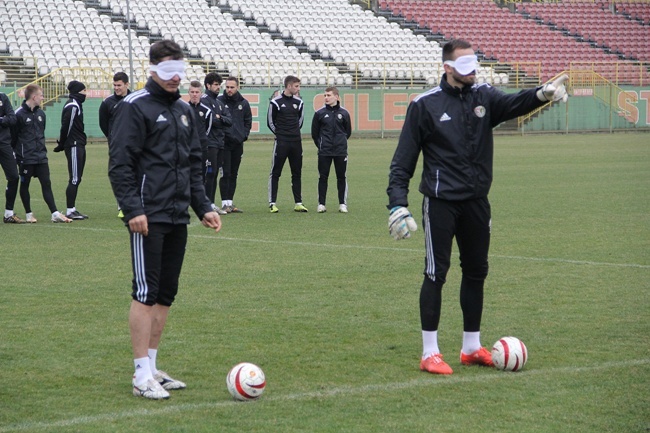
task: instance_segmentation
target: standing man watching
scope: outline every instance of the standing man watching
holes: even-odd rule
[[[223,152],[222,165],[222,176],[220,180],[220,190],[222,201],[222,209],[229,213],[241,213],[242,210],[233,205],[233,201],[237,182],[238,172],[243,156],[243,144],[248,138],[252,125],[252,113],[249,102],[243,97],[239,91],[239,80],[235,77],[229,76],[225,81],[225,89],[219,99],[230,113],[232,118],[232,126],[225,131],[225,144]]]
[[[50,172],[45,141],[46,115],[40,107],[44,99],[42,88],[34,84],[29,84],[24,91],[25,99],[21,106],[16,111],[16,123],[12,131],[12,146],[15,150],[16,160],[19,166],[20,180],[20,196],[26,211],[26,223],[38,223],[32,211],[29,187],[32,178],[37,177],[41,185],[42,195],[51,213],[51,221],[55,223],[69,223],[73,221],[57,210],[51,186]]]
[[[212,114],[207,122],[208,151],[205,170],[205,185],[207,194],[213,205],[213,209],[221,215],[227,214],[215,204],[217,185],[217,180],[220,168],[222,164],[222,154],[225,144],[225,130],[232,125],[231,115],[222,102],[218,100],[222,78],[218,73],[212,72],[206,75],[204,80],[205,88],[205,93],[202,97],[202,102],[211,108]]]
[[[309,212],[302,202],[301,187],[301,176],[303,153],[301,138],[301,128],[304,120],[303,107],[303,102],[298,96],[300,89],[301,82],[299,78],[289,75],[284,79],[284,91],[279,95],[271,100],[267,116],[267,125],[275,136],[272,163],[268,187],[270,213],[277,213],[279,210],[276,204],[279,179],[284,165],[288,158],[291,171],[291,185],[295,203],[294,212]]]
[[[110,144],[110,129],[112,125],[113,109],[124,97],[131,93],[129,86],[129,79],[127,74],[123,72],[117,72],[113,78],[113,84],[114,94],[103,100],[99,108],[99,124],[102,131],[109,141]]]
[[[83,220],[89,217],[76,210],[76,200],[78,192],[78,187],[81,182],[86,160],[86,137],[83,116],[83,110],[82,106],[85,100],[87,91],[85,85],[79,81],[73,80],[68,84],[69,98],[62,111],[60,136],[58,142],[58,146],[54,149],[55,153],[65,149],[68,166],[69,179],[66,194],[67,207],[66,216],[71,219],[76,220]]]
[[[3,223],[20,224],[25,222],[14,214],[14,205],[18,190],[19,181],[19,177],[15,155],[11,145],[11,129],[16,123],[16,116],[10,101],[5,93],[0,93],[0,164],[3,169],[7,183],[5,194],[6,200]]]
[[[198,133],[201,145],[202,153],[202,160],[207,162],[208,154],[208,141],[206,133],[208,120],[212,114],[211,108],[202,103],[202,84],[196,80],[190,81],[190,86],[188,91],[189,97],[189,104],[193,109],[197,117],[198,122],[200,126]],[[205,171],[203,173],[205,176]]]
[[[110,131],[112,127],[113,111],[114,107],[126,96],[131,93],[129,87],[129,79],[127,74],[123,72],[117,72],[113,78],[113,82],[114,94],[103,100],[99,108],[99,124],[102,131],[106,137],[110,147]],[[118,203],[118,218],[123,218],[123,213]]]
[[[326,197],[328,186],[328,178],[333,161],[337,179],[337,185],[339,205],[339,212],[348,213],[347,202],[347,180],[346,176],[348,157],[348,140],[351,135],[351,119],[348,111],[340,105],[339,90],[335,87],[326,87],[324,94],[325,105],[315,113],[312,122],[311,134],[318,151],[318,169],[319,173],[318,192],[318,203],[317,213],[326,213]]]
[[[121,126],[111,131],[112,141],[109,150],[109,176],[115,196],[122,207],[130,238],[133,270],[132,297],[129,319],[135,371],[132,382],[134,395],[152,399],[169,399],[169,390],[186,388],[184,383],[157,369],[158,348],[170,308],[175,298],[187,242],[187,226],[190,222],[189,206],[193,209],[204,226],[220,231],[221,225],[220,216],[211,209],[202,180],[202,160],[199,136],[201,128],[190,106],[180,99],[179,86],[185,70],[182,49],[172,40],[161,40],[152,45],[149,52],[151,76],[143,89],[128,96],[116,107],[115,122]]]
[[[490,351],[480,345],[480,328],[483,308],[484,282],[488,273],[488,255],[491,225],[491,212],[488,195],[492,181],[493,145],[493,128],[505,121],[525,114],[551,101],[566,100],[565,75],[546,85],[514,94],[506,94],[486,84],[476,84],[477,59],[470,43],[460,39],[451,41],[443,47],[444,72],[440,85],[416,97],[409,105],[400,137],[390,168],[388,192],[390,214],[388,222],[390,234],[396,239],[408,238],[417,225],[407,207],[409,183],[414,174],[420,152],[423,156],[423,171],[419,189],[423,196],[423,220],[425,243],[425,260],[424,279],[420,293],[420,313],[423,347],[420,369],[435,374],[452,374],[453,370],[443,359],[437,342],[442,299],[442,290],[450,264],[453,237],[458,245],[462,275],[460,287],[460,300],[464,329],[460,354],[460,364],[493,366]]]

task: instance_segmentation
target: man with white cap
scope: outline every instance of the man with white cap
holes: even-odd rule
[[[442,299],[442,290],[449,267],[453,238],[457,241],[462,272],[460,296],[464,330],[460,359],[460,364],[493,366],[490,352],[480,343],[480,328],[483,306],[484,282],[488,273],[488,254],[490,238],[491,213],[488,195],[492,181],[493,139],[492,129],[502,122],[525,114],[551,101],[566,100],[565,75],[546,85],[512,94],[507,94],[486,84],[476,84],[477,59],[469,42],[460,39],[451,41],[443,47],[444,72],[440,85],[416,97],[408,107],[402,131],[390,168],[388,192],[390,213],[388,222],[390,234],[396,239],[408,238],[417,225],[407,207],[409,183],[414,174],[420,151],[423,155],[423,172],[419,190],[423,195],[423,220],[426,256],[423,282],[420,294],[420,313],[423,347],[420,369],[433,374],[452,374],[453,370],[443,359],[438,343],[438,330]]]

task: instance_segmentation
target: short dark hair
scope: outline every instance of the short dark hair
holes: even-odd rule
[[[330,86],[325,89],[325,92],[329,92],[333,93],[333,94],[338,96],[339,95],[339,91],[337,87],[333,86]]]
[[[166,57],[170,57],[174,60],[182,60],[184,56],[183,52],[179,45],[175,42],[171,40],[161,40],[151,45],[149,53],[150,64],[159,64],[161,60]]]
[[[448,60],[452,60],[453,52],[458,49],[465,49],[472,48],[472,44],[467,41],[462,39],[455,39],[450,41],[443,46],[442,54],[442,58],[443,62]]]
[[[222,76],[215,72],[211,72],[207,74],[206,75],[204,79],[204,83],[206,87],[216,82],[216,83],[220,85],[223,81]]]
[[[121,81],[125,83],[128,83],[129,81],[128,75],[124,72],[118,72],[113,76],[113,80],[114,82]]]
[[[284,87],[286,88],[290,85],[296,83],[300,83],[301,81],[298,77],[290,75],[288,75],[284,80]]]
[[[229,76],[224,80],[227,81],[233,81],[235,82],[238,87],[239,85],[239,79],[237,77],[233,76]]]
[[[30,84],[25,87],[24,93],[25,99],[25,100],[29,100],[34,94],[40,90],[41,90],[41,86],[34,84]]]
[[[202,88],[202,84],[197,80],[192,80],[190,83],[190,87],[198,88]]]

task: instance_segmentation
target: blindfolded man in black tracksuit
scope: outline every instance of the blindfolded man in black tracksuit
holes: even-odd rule
[[[396,239],[407,238],[417,227],[408,209],[408,187],[416,167],[419,154],[423,154],[423,171],[419,189],[424,196],[423,207],[423,224],[425,228],[425,275],[420,294],[420,316],[422,329],[423,349],[420,369],[435,374],[452,374],[452,369],[443,359],[438,346],[438,328],[440,317],[443,285],[449,268],[453,237],[457,241],[462,271],[460,298],[464,329],[460,360],[461,364],[492,366],[491,353],[480,343],[480,328],[483,306],[484,282],[488,273],[488,253],[490,240],[491,212],[488,195],[492,180],[493,144],[492,129],[502,122],[525,114],[553,100],[565,99],[564,76],[542,87],[522,91],[516,94],[507,94],[486,84],[476,84],[477,59],[469,43],[463,40],[453,40],[443,47],[444,74],[439,86],[416,97],[408,108],[399,141],[390,168],[389,184],[387,191],[389,198],[389,230]]]

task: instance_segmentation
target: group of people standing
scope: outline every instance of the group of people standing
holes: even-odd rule
[[[301,184],[302,162],[303,154],[301,133],[304,117],[303,102],[299,97],[301,82],[299,78],[291,75],[285,78],[283,91],[272,96],[267,116],[267,125],[275,136],[271,169],[268,186],[269,208],[270,213],[278,213],[279,209],[276,204],[279,180],[284,164],[288,159],[291,172],[291,186],[295,204],[294,212],[308,212],[302,201]],[[332,86],[325,89],[324,96],[324,106],[316,112],[312,120],[311,135],[318,150],[318,169],[319,173],[317,213],[326,212],[326,198],[329,174],[333,161],[337,178],[339,212],[347,214],[347,182],[348,140],[351,134],[351,119],[348,111],[341,106],[338,88]]]
[[[51,185],[50,172],[45,141],[46,114],[41,108],[44,98],[42,87],[34,84],[27,85],[24,91],[25,100],[15,112],[6,94],[0,93],[0,160],[7,182],[5,197],[6,201],[3,222],[13,224],[34,223],[38,221],[32,210],[29,188],[32,178],[39,178],[43,197],[51,213],[51,221],[57,223],[68,223],[74,220],[83,220],[89,218],[77,210],[76,203],[78,188],[82,178],[86,157],[85,149],[86,143],[82,105],[86,96],[86,88],[83,83],[73,80],[68,84],[69,98],[62,109],[60,133],[55,152],[64,151],[66,157],[69,177],[66,192],[66,212],[60,212],[56,205]],[[26,213],[25,221],[14,213],[14,205],[18,190]]]
[[[206,228],[221,231],[221,214],[238,211],[233,202],[237,173],[251,125],[250,105],[239,93],[239,80],[228,76],[224,93],[219,95],[221,77],[217,74],[206,75],[204,95],[199,82],[191,82],[189,104],[180,101],[179,85],[185,74],[184,52],[174,41],[164,40],[154,43],[149,51],[151,76],[142,90],[130,93],[126,74],[115,74],[113,95],[104,101],[100,110],[100,127],[109,140],[109,179],[129,234],[133,275],[129,322],[135,372],[132,381],[133,395],[153,399],[167,399],[171,390],[186,388],[186,384],[157,368],[158,348],[170,308],[175,299],[186,246],[190,206]],[[551,101],[566,100],[565,74],[548,84],[509,95],[486,84],[476,84],[477,58],[468,41],[454,40],[443,46],[444,73],[440,85],[416,97],[409,105],[395,154],[391,163],[388,189],[389,231],[395,239],[406,239],[417,226],[408,208],[409,183],[415,172],[420,152],[424,155],[421,191],[426,256],[423,282],[420,291],[420,313],[423,348],[419,368],[427,373],[447,375],[454,372],[444,359],[437,343],[443,288],[449,268],[453,238],[458,244],[461,266],[460,300],[463,317],[463,331],[459,362],[464,365],[494,366],[489,351],[481,345],[480,334],[491,225],[491,207],[487,198],[492,179],[493,140],[492,128],[506,120],[520,116]],[[57,210],[51,190],[44,137],[45,115],[40,108],[44,92],[36,85],[27,86],[23,105],[14,113],[6,96],[0,93],[0,159],[8,181],[4,222],[23,222],[12,212],[19,182],[28,222],[36,222],[29,204],[29,180],[38,177],[54,223],[87,218],[75,208],[76,193],[84,168],[86,136],[83,132],[83,105],[85,86],[75,80],[69,84],[70,98],[63,109],[61,134],[56,151],[65,150],[69,172],[66,216]],[[275,137],[268,191],[270,213],[280,212],[276,204],[279,179],[285,162],[289,160],[295,212],[307,212],[301,193],[303,101],[299,98],[300,79],[288,75],[282,92],[271,99],[267,122]],[[319,186],[318,212],[326,212],[327,179],[333,162],[337,177],[339,212],[347,212],[347,141],[351,133],[350,115],[340,104],[338,89],[329,86],[324,92],[325,105],[313,116],[311,134],[318,151]],[[222,198],[221,209],[214,204],[219,166],[224,171],[219,186]]]

